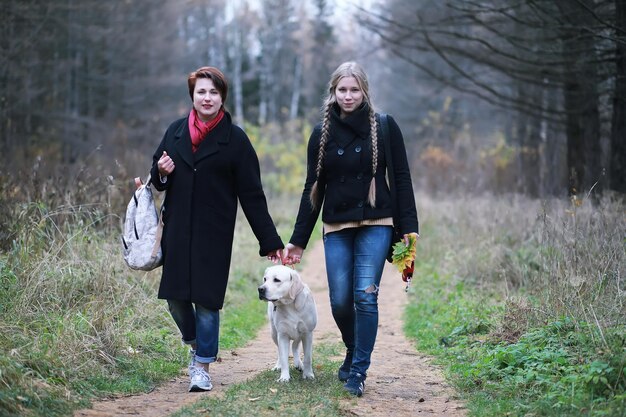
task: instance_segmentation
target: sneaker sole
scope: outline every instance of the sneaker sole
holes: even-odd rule
[[[348,389],[345,390],[348,392],[348,393],[357,397],[362,397],[363,393],[363,391],[359,390],[355,391]]]
[[[213,387],[212,388],[212,384],[210,387],[204,388],[197,385],[193,385],[189,387],[189,392],[200,392],[211,391]]]
[[[356,397],[362,397],[363,395],[363,391],[355,391],[357,392],[350,390],[345,390],[352,395],[354,395]]]

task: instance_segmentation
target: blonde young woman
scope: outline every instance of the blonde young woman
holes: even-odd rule
[[[346,348],[346,357],[338,372],[338,378],[345,383],[344,388],[353,395],[362,396],[378,329],[378,293],[382,272],[392,237],[393,223],[392,206],[396,206],[398,226],[405,236],[418,233],[418,222],[410,173],[402,133],[393,118],[389,116],[389,138],[383,138],[379,126],[378,119],[371,102],[367,77],[362,68],[354,62],[347,62],[340,65],[331,76],[327,96],[322,109],[323,117],[309,139],[307,155],[307,175],[293,234],[283,254],[283,261],[288,264],[299,263],[321,210],[324,229],[324,243],[331,309]],[[396,198],[394,202],[385,179],[386,165],[384,140],[389,140],[395,176]]]

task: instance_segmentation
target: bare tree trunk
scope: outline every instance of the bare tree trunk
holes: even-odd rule
[[[223,5],[218,5],[214,4],[210,6],[203,7],[205,21],[202,23],[206,25],[207,35],[207,39],[203,40],[206,46],[206,63],[202,65],[210,65],[225,70],[226,64],[224,51],[225,45],[223,45],[224,37],[220,36],[224,33],[224,12]]]
[[[15,92],[11,91],[15,88],[10,81],[12,73],[12,69],[15,64],[14,60],[4,58],[0,62],[0,85],[4,92],[4,97],[0,99],[0,144],[5,154],[13,154],[12,143],[13,136],[12,132],[15,125],[12,121],[12,112],[9,107],[13,105]],[[12,48],[11,40],[15,38],[15,0],[0,2],[0,9],[1,15],[5,17],[0,28],[0,37],[2,41],[0,45],[2,56],[9,57],[9,52]]]
[[[242,72],[242,55],[243,53],[241,45],[241,33],[239,27],[236,26],[233,31],[233,37],[234,39],[232,47],[233,69],[233,83],[234,95],[235,109],[234,113],[235,119],[238,124],[243,125],[244,123],[243,96],[242,89],[243,91]]]
[[[562,166],[554,159],[557,153],[558,137],[558,133],[553,123],[546,118],[541,118],[538,135],[539,135],[539,151],[538,158],[539,180],[539,188],[538,193],[539,197],[543,197],[553,194],[555,190],[563,189],[563,184],[560,180],[559,170],[555,167]],[[547,109],[556,108],[555,98],[553,94],[549,93],[548,88],[542,88],[540,96],[541,104],[541,109]],[[549,80],[544,78],[544,84],[548,84]]]
[[[267,118],[267,111],[268,105],[267,100],[268,102],[267,94],[264,93],[268,88],[268,82],[266,74],[267,70],[265,68],[261,68],[260,79],[260,89],[259,94],[260,98],[258,120],[258,124],[261,126],[265,125]]]
[[[63,138],[72,138],[75,133],[71,127],[69,121],[75,118],[74,92],[75,90],[75,71],[76,65],[75,60],[74,31],[72,25],[72,0],[67,0],[67,18],[66,22],[67,28],[67,40],[66,49],[68,58],[69,66],[68,70],[65,74],[65,82],[66,86],[65,93],[64,117],[67,121],[63,125]],[[65,140],[62,141],[63,147],[63,163],[68,164],[72,162],[73,157],[71,144]]]
[[[279,106],[279,98],[280,84],[278,80],[276,69],[281,67],[275,64],[267,67],[271,70],[267,71],[265,75],[266,77],[267,87],[265,91],[269,96],[267,102],[267,121],[274,122],[278,120]],[[272,54],[274,57],[272,60],[273,62],[277,60],[281,46],[277,44]]]
[[[566,124],[569,176],[570,180],[569,193],[573,195],[587,191],[594,187],[597,193],[602,191],[601,148],[601,138],[598,85],[598,75],[594,57],[588,55],[594,51],[594,40],[584,28],[588,26],[591,15],[578,4],[564,2],[559,4],[565,21],[569,23],[572,29],[565,30],[562,55],[573,63],[565,69],[564,80],[565,78],[564,105],[567,113]]]
[[[575,195],[582,191],[585,177],[584,148],[584,142],[581,130],[579,124],[579,114],[576,110],[579,104],[577,99],[579,94],[580,87],[570,74],[570,80],[565,86],[564,101],[565,109],[571,113],[567,118],[566,126],[567,144],[567,160],[569,183],[568,191],[570,195]]]
[[[539,118],[533,115],[522,113],[518,113],[517,144],[519,148],[518,165],[518,170],[516,190],[533,197],[537,197],[539,193],[540,170],[539,163],[540,126],[541,122]],[[518,90],[520,99],[524,101],[536,100],[540,100],[541,93],[538,89],[520,85]]]
[[[522,177],[525,179],[522,187],[522,192],[532,197],[539,197],[540,193],[540,167],[539,162],[540,126],[541,122],[537,117],[529,116],[521,138],[522,142],[521,152],[522,164]]]
[[[295,65],[292,92],[290,111],[290,120],[295,120],[298,116],[299,104],[301,91],[302,63],[300,56],[295,56]]]
[[[615,33],[619,40],[616,43],[616,63],[615,72],[616,76],[615,87],[613,98],[613,106],[611,140],[610,177],[610,188],[621,193],[626,193],[626,5],[623,0],[615,0],[616,26],[621,33]]]

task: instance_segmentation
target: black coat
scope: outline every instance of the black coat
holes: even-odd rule
[[[321,124],[314,129],[309,140],[307,154],[307,175],[294,230],[290,242],[305,249],[322,207],[322,220],[326,223],[338,223],[393,217],[391,195],[386,179],[385,148],[380,128],[378,129],[376,187],[376,202],[375,207],[370,206],[367,198],[372,177],[372,158],[369,115],[369,107],[365,104],[359,109],[353,112],[343,119],[339,118],[339,110],[336,104],[331,111],[329,137],[325,147],[325,155],[323,165],[318,182],[318,208],[313,211],[309,198],[311,188],[316,178],[316,169],[321,133]],[[390,148],[392,155],[396,187],[396,206],[398,210],[397,227],[402,234],[419,231],[413,188],[403,137],[400,129],[392,117],[388,115]]]
[[[164,262],[158,298],[191,301],[212,309],[222,309],[228,278],[238,200],[260,245],[259,255],[264,256],[274,250],[284,247],[268,211],[267,203],[262,187],[258,158],[247,136],[241,128],[232,124],[231,116],[227,112],[222,120],[201,143],[196,153],[192,152],[191,141],[187,118],[180,119],[170,125],[154,155],[151,173],[155,187],[160,191],[166,190],[162,247]],[[175,169],[166,179],[165,184],[160,182],[157,163],[164,150],[174,161]]]

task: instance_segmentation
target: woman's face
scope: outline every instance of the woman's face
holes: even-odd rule
[[[195,85],[193,97],[193,105],[198,115],[199,119],[205,122],[211,120],[216,117],[223,103],[220,93],[214,86],[213,80],[206,78],[198,78]]]
[[[336,99],[341,111],[341,116],[344,117],[352,112],[362,104],[364,97],[363,93],[356,80],[353,76],[345,77],[340,79],[335,90]]]

